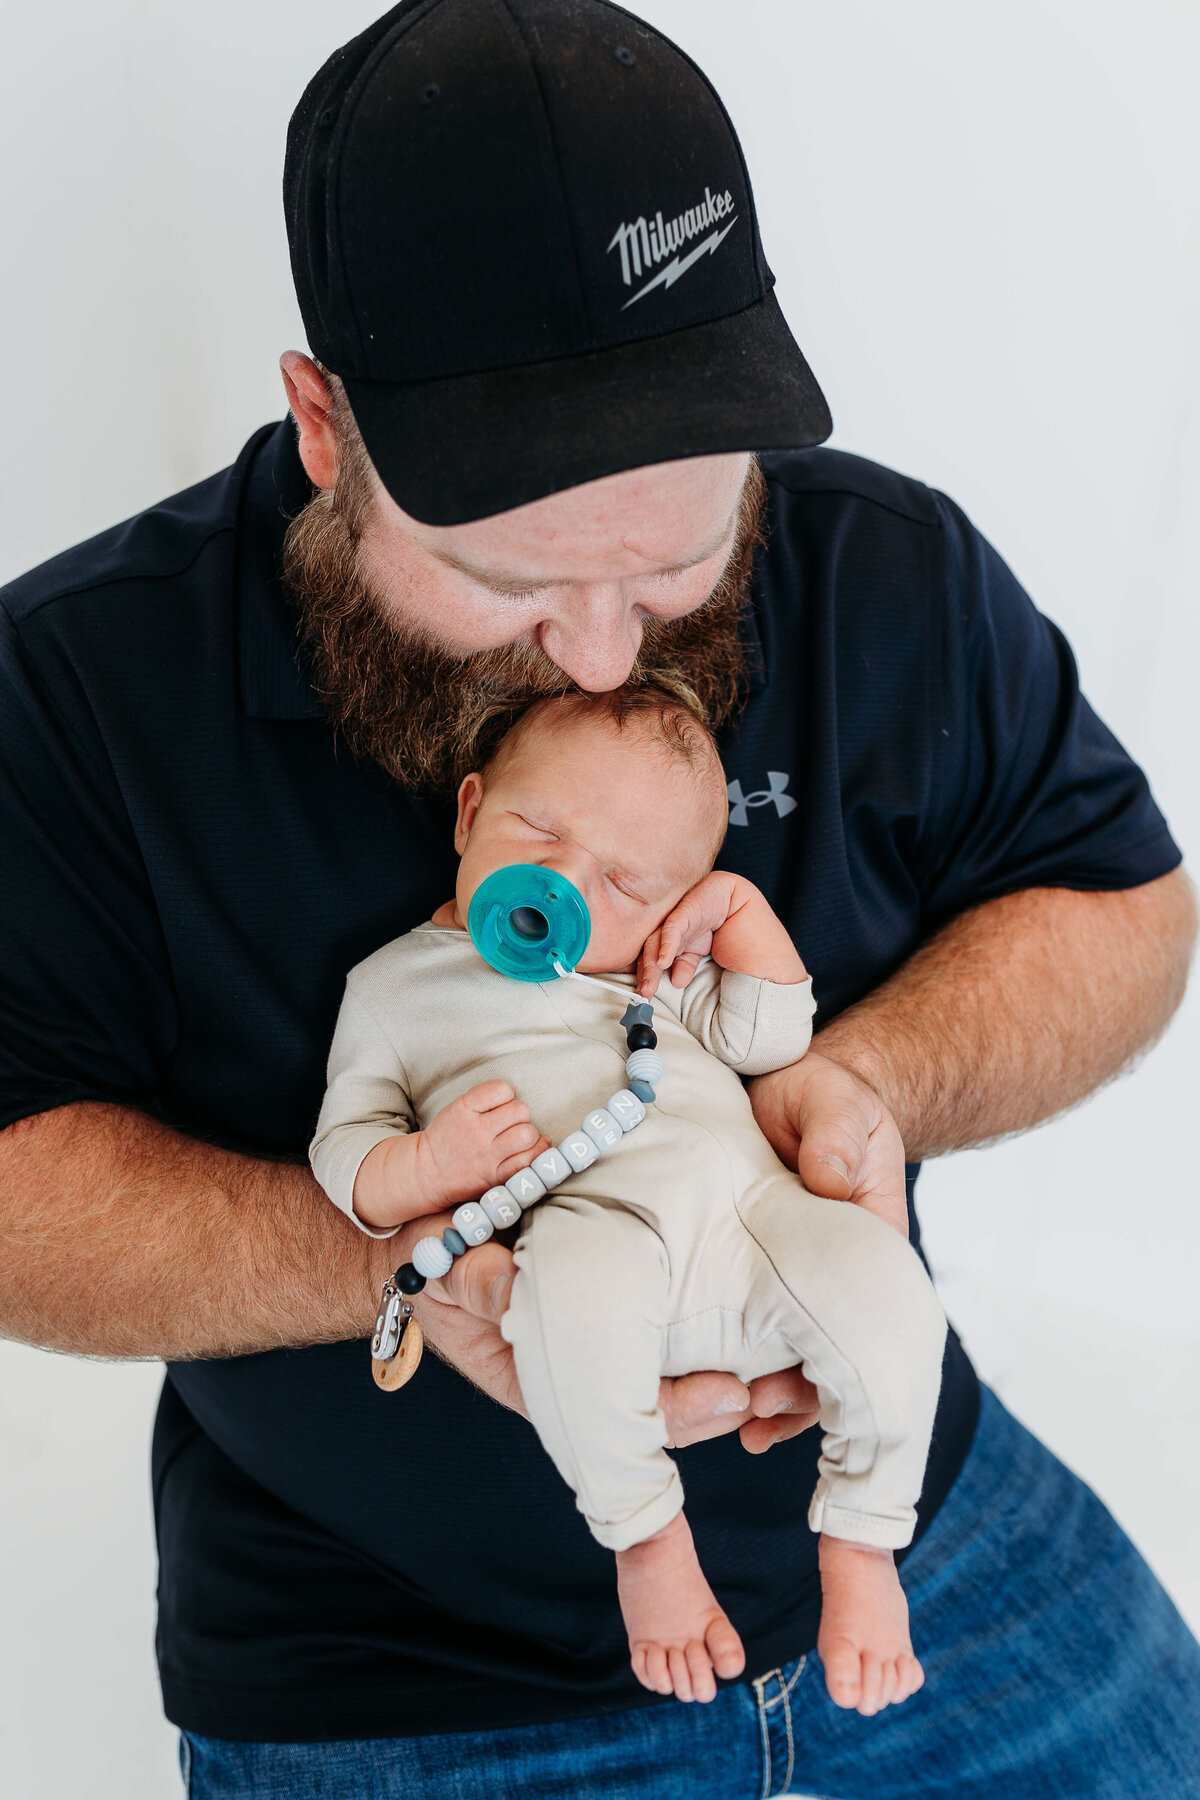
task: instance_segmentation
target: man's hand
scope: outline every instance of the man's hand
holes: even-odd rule
[[[879,1096],[855,1075],[813,1050],[801,1062],[779,1071],[754,1078],[748,1089],[757,1122],[783,1162],[797,1171],[805,1187],[816,1196],[858,1204],[907,1236],[904,1151],[898,1128]]]
[[[429,1282],[415,1304],[422,1331],[430,1347],[493,1399],[526,1417],[510,1347],[500,1334],[499,1323],[507,1308],[517,1268],[510,1250],[492,1240],[457,1259],[444,1279]],[[681,1447],[739,1430],[744,1448],[757,1454],[809,1427],[818,1418],[817,1392],[796,1368],[765,1376],[747,1385],[725,1372],[703,1372],[660,1382],[660,1397],[671,1447]],[[449,1222],[449,1214],[416,1221],[391,1241],[398,1262],[406,1260],[419,1237],[439,1234]]]

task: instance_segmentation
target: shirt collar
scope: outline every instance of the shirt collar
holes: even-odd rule
[[[298,615],[283,586],[279,568],[286,527],[312,497],[313,489],[300,461],[291,418],[264,428],[247,447],[248,470],[239,511],[236,577],[239,678],[243,709],[250,717],[279,720],[321,719],[325,713],[298,638]],[[767,686],[765,654],[752,600],[742,619],[742,635],[748,651],[746,684],[751,695]]]
[[[247,447],[248,469],[239,507],[236,572],[237,633],[240,692],[244,711],[251,717],[280,720],[318,719],[324,716],[321,699],[314,689],[298,637],[298,612],[283,586],[279,569],[287,525],[311,498],[313,490],[299,458],[294,424],[290,418],[263,429]]]

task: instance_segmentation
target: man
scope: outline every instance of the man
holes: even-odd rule
[[[815,446],[830,430],[825,404],[774,303],[737,140],[704,78],[654,31],[600,0],[407,0],[325,65],[293,118],[285,185],[293,265],[313,355],[282,359],[292,425],[258,432],[232,469],[15,583],[3,596],[0,731],[6,884],[0,957],[4,1329],[58,1349],[169,1361],[153,1456],[162,1573],[159,1654],[168,1715],[182,1727],[192,1795],[552,1793],[1197,1794],[1200,1657],[1153,1577],[1094,1498],[1002,1411],[952,1340],[906,1586],[927,1688],[874,1720],[835,1714],[810,1661],[819,1588],[804,1512],[816,1456],[809,1395],[796,1376],[745,1390],[713,1371],[664,1392],[706,1569],[745,1640],[752,1677],[699,1710],[648,1703],[628,1670],[611,1576],[526,1423],[498,1329],[513,1268],[501,1245],[475,1251],[418,1304],[433,1356],[399,1397],[370,1385],[366,1347],[381,1284],[431,1222],[382,1243],[353,1231],[302,1167],[345,970],[452,891],[447,776],[519,698],[573,684],[597,692],[666,668],[690,680],[720,723],[732,805],[726,861],[762,886],[813,968],[825,1027],[805,1062],[754,1086],[761,1126],[814,1192],[871,1206],[892,1178],[899,1134],[909,1160],[1036,1123],[1104,1081],[1161,1028],[1179,999],[1195,924],[1190,891],[1144,780],[1080,697],[1069,651],[957,509],[919,484]]]

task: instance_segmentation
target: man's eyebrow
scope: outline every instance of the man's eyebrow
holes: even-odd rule
[[[450,550],[431,545],[425,547],[435,559],[472,579],[497,591],[518,593],[542,591],[564,584],[553,580],[532,581],[488,569],[459,556]],[[681,573],[712,558],[731,535],[736,525],[738,511],[736,507],[717,535],[698,552],[684,561],[646,572],[650,574],[670,574]]]

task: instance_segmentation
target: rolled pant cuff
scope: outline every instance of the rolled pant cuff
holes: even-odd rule
[[[596,1540],[605,1548],[615,1551],[625,1550],[647,1540],[671,1522],[682,1509],[684,1500],[682,1482],[676,1472],[662,1493],[631,1516],[615,1523],[602,1521],[587,1517],[588,1526]]]
[[[809,1510],[808,1521],[813,1531],[851,1542],[882,1549],[900,1549],[911,1543],[915,1524],[915,1513],[905,1520],[863,1512],[830,1504],[824,1497],[818,1494],[814,1498]]]

